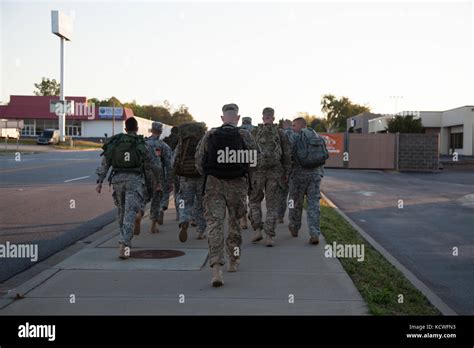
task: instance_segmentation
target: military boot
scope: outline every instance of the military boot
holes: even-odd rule
[[[248,229],[247,219],[246,216],[243,216],[240,220],[240,225],[241,229]]]
[[[212,268],[213,275],[212,278],[212,286],[215,287],[219,287],[223,285],[224,285],[223,277],[222,274],[221,267],[219,264],[215,264]]]
[[[122,259],[127,259],[129,258],[130,248],[125,246],[123,243],[119,243],[119,258]]]
[[[275,243],[273,237],[267,234],[266,235],[265,240],[264,242],[267,247],[273,247]]]
[[[158,220],[157,218],[157,223],[160,225],[162,225],[164,220],[164,211],[161,209],[159,213]]]
[[[186,242],[187,238],[187,231],[189,224],[188,222],[184,222],[179,225],[180,229],[179,238],[180,242]]]
[[[157,226],[158,223],[157,220],[152,220],[151,225],[150,232],[151,234],[158,233],[159,233],[159,230]]]
[[[236,272],[238,269],[240,263],[240,259],[230,259],[227,268],[227,272]]]
[[[262,231],[260,228],[256,230],[255,233],[254,237],[252,238],[252,242],[255,243],[263,239]]]

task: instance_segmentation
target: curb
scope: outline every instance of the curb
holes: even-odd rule
[[[446,303],[408,269],[403,265],[381,245],[377,242],[348,216],[343,212],[321,191],[322,198],[334,209],[375,249],[390,263],[401,272],[435,307],[444,315],[458,315],[454,310],[449,307]]]

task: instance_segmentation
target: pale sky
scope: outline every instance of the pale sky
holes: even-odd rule
[[[293,118],[299,111],[321,116],[320,97],[327,93],[348,97],[356,103],[367,104],[377,113],[394,113],[396,101],[389,96],[403,96],[398,102],[397,110],[445,110],[474,103],[473,68],[474,55],[473,24],[474,11],[472,2],[342,2],[174,2],[71,2],[5,2],[0,0],[0,101],[7,103],[10,95],[33,95],[34,86],[43,76],[59,80],[59,38],[51,33],[51,10],[60,10],[74,17],[74,38],[66,44],[66,95],[106,98],[114,95],[123,102],[135,100],[140,104],[159,103],[166,99],[174,105],[185,104],[197,120],[213,126],[219,125],[222,105],[233,102],[239,104],[241,116],[252,116],[254,124],[260,121],[263,107],[270,106],[276,110],[276,118]]]

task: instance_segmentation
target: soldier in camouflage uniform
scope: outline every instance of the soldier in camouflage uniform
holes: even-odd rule
[[[159,122],[153,122],[151,130],[152,134],[146,141],[149,146],[155,151],[158,163],[160,169],[160,173],[153,173],[149,165],[145,165],[146,188],[144,193],[144,197],[141,210],[143,215],[147,203],[151,201],[150,208],[150,218],[152,222],[150,232],[153,233],[158,233],[157,224],[163,224],[163,207],[162,202],[163,192],[167,191],[167,186],[171,170],[171,150],[165,142],[159,139],[162,132],[162,124]],[[160,178],[157,181],[153,180],[154,177]]]
[[[274,110],[268,107],[263,110],[263,123],[254,129],[251,133],[259,148],[260,155],[255,169],[251,169],[251,181],[252,191],[249,198],[250,204],[250,220],[255,233],[252,242],[257,242],[263,239],[263,231],[265,234],[265,245],[270,247],[274,245],[274,241],[277,218],[277,212],[280,200],[282,187],[288,181],[288,177],[291,166],[291,157],[289,144],[286,135],[274,123]],[[265,222],[262,221],[262,212],[261,205],[265,196],[267,212]]]
[[[197,239],[201,240],[205,238],[206,221],[204,217],[203,208],[203,189],[204,177],[197,171],[195,163],[195,156],[198,143],[205,134],[206,128],[205,123],[191,122],[186,122],[179,126],[179,141],[175,151],[175,155],[173,161],[173,173],[179,177],[179,191],[177,195],[177,200],[179,211],[179,228],[180,226],[179,240],[184,243],[187,239],[187,232],[189,225],[194,217],[197,228]]]
[[[173,125],[170,135],[163,140],[171,149],[174,156],[175,150],[178,144],[179,139],[178,132],[178,127]],[[169,179],[173,182],[173,193],[176,212],[176,220],[179,221],[179,212],[177,200],[177,195],[179,191],[179,176],[175,175],[170,175],[173,176]],[[162,200],[163,204],[162,205],[167,207],[171,190],[168,187],[163,196]]]
[[[250,132],[256,127],[252,125],[252,118],[250,117],[243,117],[242,120],[242,124],[239,128],[244,129]],[[246,205],[246,214],[240,219],[240,223],[241,229],[248,229],[247,216],[248,210],[248,198],[247,196]]]
[[[308,201],[307,216],[310,238],[309,243],[315,245],[319,244],[320,226],[320,187],[321,179],[324,175],[324,169],[322,165],[318,167],[310,169],[304,168],[295,160],[295,140],[297,136],[304,132],[307,140],[319,136],[315,131],[307,128],[307,124],[304,118],[296,118],[293,122],[293,133],[290,137],[290,141],[293,157],[292,169],[290,179],[290,186],[288,199],[289,217],[289,231],[293,237],[297,237],[301,224],[302,213],[305,194]]]
[[[129,258],[134,224],[139,220],[141,204],[145,185],[142,167],[138,167],[138,171],[122,171],[112,167],[112,176],[109,180],[113,187],[113,196],[114,202],[118,209],[118,219],[120,227],[119,250],[119,257],[125,259]],[[97,168],[96,172],[98,176],[96,191],[101,194],[102,184],[111,166],[108,162],[104,151],[101,165]],[[156,165],[156,156],[153,150],[143,141],[144,150],[144,164],[150,165],[156,173],[159,169]],[[127,134],[137,135],[138,125],[136,119],[132,117],[127,119],[125,123]]]
[[[287,206],[287,202],[289,191],[289,182],[284,183],[284,181],[282,184],[281,197],[278,208],[278,223],[283,223],[284,221],[284,217],[286,210]],[[283,131],[289,140],[290,137],[292,132],[292,121],[290,120],[284,120],[283,123]]]
[[[208,239],[210,259],[209,263],[213,270],[212,285],[216,287],[223,285],[221,266],[225,265],[224,252],[224,220],[228,209],[228,235],[225,243],[229,260],[227,272],[236,272],[240,262],[240,248],[242,241],[239,219],[245,214],[245,206],[248,187],[245,176],[246,169],[240,170],[246,165],[241,162],[236,165],[216,160],[220,163],[214,167],[214,151],[226,141],[236,148],[244,145],[250,151],[257,152],[257,147],[249,132],[243,129],[238,129],[237,125],[239,118],[237,104],[227,104],[222,107],[223,114],[222,119],[223,123],[221,127],[212,129],[205,134],[198,146],[196,154],[196,167],[201,174],[206,174],[204,204],[205,212],[208,228]],[[227,179],[216,177],[221,176],[218,172],[223,167],[233,170],[233,175],[227,175]]]

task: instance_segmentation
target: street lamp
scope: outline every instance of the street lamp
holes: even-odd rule
[[[63,142],[65,141],[65,125],[66,103],[64,93],[64,40],[71,41],[72,35],[73,26],[71,17],[70,17],[59,11],[51,11],[52,29],[52,33],[60,37],[60,101],[62,105],[61,114],[59,115],[59,119],[60,141]]]

